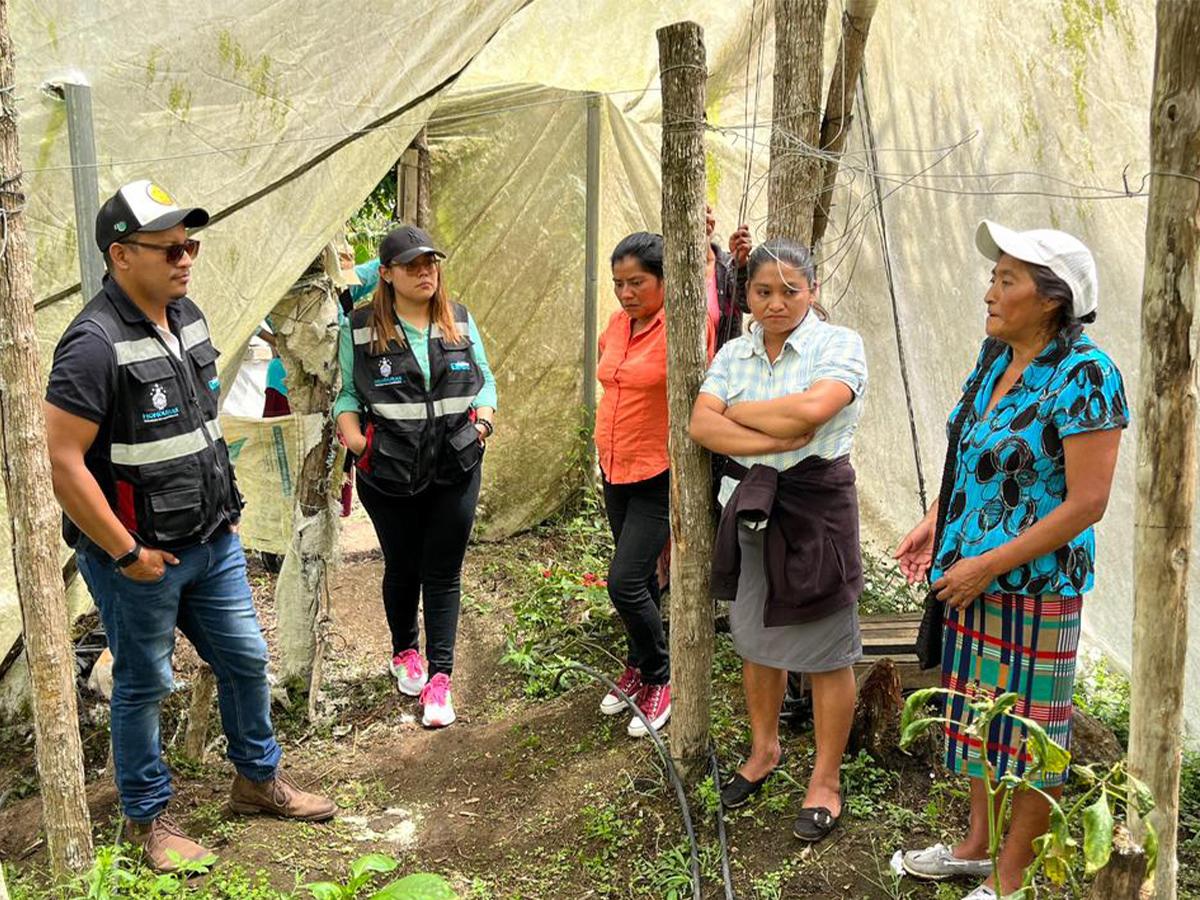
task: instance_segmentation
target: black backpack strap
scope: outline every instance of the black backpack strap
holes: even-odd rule
[[[973,410],[976,398],[983,382],[997,357],[1004,351],[1006,345],[997,339],[989,338],[974,377],[965,389],[960,405],[958,414],[951,423],[948,434],[948,442],[939,493],[939,502],[934,537],[933,549],[936,556],[943,534],[947,512],[953,487],[959,445],[962,431]]]

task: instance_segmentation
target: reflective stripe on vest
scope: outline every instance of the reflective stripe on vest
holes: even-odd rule
[[[133,444],[119,443],[112,443],[110,456],[112,463],[119,465],[138,466],[169,461],[203,451],[209,445],[201,428],[191,432],[154,441]],[[222,439],[223,435],[219,422],[215,420],[207,420],[204,426],[213,442]]]
[[[371,343],[373,332],[373,327],[369,325],[364,327],[352,328],[352,335],[353,343],[357,346],[363,346]],[[428,335],[429,339],[439,338],[443,335],[440,328],[436,323],[432,323],[429,327],[429,331]],[[467,321],[458,323],[463,326],[463,333],[467,334],[469,330],[469,324]]]
[[[382,418],[397,421],[418,421],[427,419],[427,403],[388,403],[375,403],[371,408],[372,413]],[[469,410],[474,399],[473,395],[460,397],[441,399],[432,401],[433,413],[435,417],[465,413]]]
[[[117,364],[122,366],[155,358],[166,357],[168,352],[160,340],[153,337],[148,337],[140,339],[114,342],[113,346]]]
[[[198,319],[180,328],[179,339],[184,350],[189,349],[209,338],[210,334],[206,321],[203,319]]]

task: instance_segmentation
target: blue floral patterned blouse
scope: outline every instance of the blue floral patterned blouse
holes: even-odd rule
[[[963,427],[944,530],[930,573],[934,581],[960,559],[975,557],[1010,541],[1061,505],[1067,493],[1063,438],[1080,433],[1127,427],[1129,415],[1122,377],[1114,362],[1087,336],[1080,334],[1072,342],[1058,337],[1031,363],[986,419],[982,417],[996,384],[1012,360],[1012,350],[1006,347],[989,366]],[[1093,588],[1096,540],[1090,527],[1055,552],[1039,557],[1001,576],[985,589],[989,593],[1081,595]],[[968,385],[985,362],[982,350]],[[954,421],[962,401],[949,416]]]

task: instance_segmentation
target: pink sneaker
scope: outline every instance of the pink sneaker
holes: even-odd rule
[[[671,688],[669,683],[661,685],[644,684],[637,698],[638,708],[657,732],[668,720],[671,710]],[[632,737],[643,737],[649,733],[639,717],[633,716],[626,731]]]
[[[428,728],[438,728],[448,726],[457,719],[451,700],[451,679],[443,673],[437,673],[420,693],[420,703],[424,706],[422,724]]]
[[[616,681],[616,686],[636,703],[637,695],[643,684],[640,671],[632,666],[628,666]],[[616,692],[610,690],[601,701],[600,708],[601,713],[605,715],[615,715],[627,709],[627,704]]]
[[[418,651],[414,649],[409,649],[393,656],[390,665],[390,671],[397,680],[400,691],[407,696],[416,697],[420,695],[427,682],[428,677],[426,664]]]

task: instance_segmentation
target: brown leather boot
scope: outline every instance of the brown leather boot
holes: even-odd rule
[[[242,814],[264,813],[280,817],[297,819],[305,821],[323,821],[333,817],[336,810],[334,802],[325,797],[301,790],[288,776],[277,770],[274,777],[264,782],[254,782],[240,774],[236,775],[231,787],[230,806],[232,811]]]
[[[165,813],[148,823],[137,823],[130,821],[126,823],[125,838],[130,844],[141,848],[144,861],[156,872],[161,874],[176,871],[182,862],[196,862],[215,855],[211,851],[188,838],[176,824]]]

